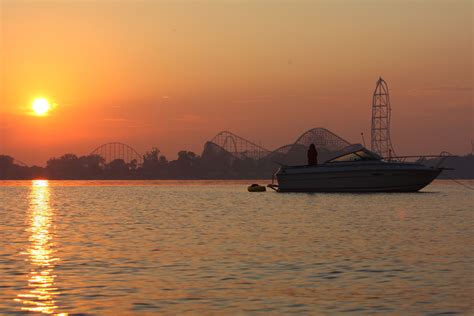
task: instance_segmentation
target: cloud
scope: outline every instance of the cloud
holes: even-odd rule
[[[328,94],[312,95],[290,94],[286,94],[284,95],[268,95],[249,97],[245,99],[241,99],[232,101],[232,103],[241,104],[246,104],[261,103],[276,100],[287,100],[300,99],[302,98],[307,99],[322,100],[328,99],[333,96]]]
[[[170,120],[184,123],[202,123],[206,122],[206,119],[200,116],[192,114],[185,114],[182,116],[177,118],[173,118]]]
[[[445,85],[447,86],[432,87],[426,88],[422,88],[410,89],[406,91],[410,95],[429,95],[445,93],[472,93],[473,89],[473,87],[469,86],[465,86]]]
[[[263,96],[257,96],[251,97],[244,99],[236,100],[232,102],[234,103],[245,104],[250,103],[254,103],[261,102],[267,100],[272,100],[274,97],[270,95],[265,95]]]
[[[128,128],[141,128],[154,126],[151,124],[133,124],[131,125],[127,125]]]
[[[105,118],[102,120],[112,122],[130,122],[133,121],[128,119],[122,118]]]
[[[153,126],[152,124],[146,123],[140,121],[127,119],[125,118],[104,118],[103,121],[114,123],[127,123],[127,125],[121,125],[129,128],[143,128]]]

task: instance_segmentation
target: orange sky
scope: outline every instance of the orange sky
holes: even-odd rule
[[[388,82],[392,101],[392,141],[397,154],[433,154],[444,150],[459,154],[470,152],[473,137],[473,34],[472,1],[218,1],[108,1],[44,1],[0,0],[0,153],[9,154],[27,163],[44,165],[47,158],[69,152],[87,154],[100,144],[111,141],[125,142],[142,152],[156,145],[170,158],[174,158],[178,150],[187,149],[201,153],[204,142],[225,129],[255,141],[270,149],[292,142],[304,131],[313,127],[325,127],[351,142],[361,142],[360,132],[364,132],[369,143],[372,93],[380,74]],[[30,116],[31,101],[40,95],[58,104],[48,117]]]

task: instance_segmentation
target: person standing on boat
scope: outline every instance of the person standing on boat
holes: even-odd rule
[[[307,155],[308,159],[308,165],[317,165],[318,163],[317,161],[318,153],[314,144],[312,143],[309,147]]]

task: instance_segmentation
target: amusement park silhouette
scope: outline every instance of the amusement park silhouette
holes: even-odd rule
[[[34,166],[30,167],[18,160],[6,155],[0,155],[0,179],[33,179],[37,178],[60,179],[248,179],[269,178],[280,165],[306,165],[306,154],[309,147],[314,143],[319,154],[319,161],[323,162],[363,146],[359,144],[353,144],[325,128],[317,127],[304,132],[292,143],[284,145],[274,150],[269,150],[254,142],[229,131],[221,131],[205,144],[201,155],[185,150],[178,151],[176,160],[169,160],[155,147],[143,154],[127,144],[120,142],[105,143],[97,147],[88,154],[83,156],[67,153],[58,158],[54,157],[48,160],[45,167]],[[396,156],[390,136],[390,126],[391,110],[388,86],[383,79],[379,77],[373,94],[372,111],[371,150],[388,160]],[[468,167],[472,162],[472,154],[467,156],[451,158],[451,163],[459,168],[457,177],[473,178],[472,170]]]
[[[132,147],[126,144],[117,142],[107,143],[97,147],[89,155],[79,156],[72,154],[66,154],[58,158],[52,158],[47,161],[46,167],[33,166],[29,167],[7,155],[0,155],[0,179],[33,179],[38,178],[79,180],[98,179],[252,179],[268,179],[280,165],[299,165],[306,164],[306,152],[310,144],[316,144],[321,162],[363,145],[357,144],[352,144],[325,128],[314,128],[305,132],[296,139],[294,143],[288,144],[271,151],[253,142],[228,131],[222,131],[205,144],[201,155],[185,150],[179,151],[177,160],[169,160],[155,147],[142,155]],[[456,165],[458,169],[458,178],[473,178],[472,171],[469,167],[472,163],[472,154],[467,156],[450,158],[451,164]],[[430,163],[435,164],[437,159],[433,159]]]
[[[80,156],[73,154],[66,154],[58,158],[52,158],[48,160],[45,168],[34,166],[30,167],[12,157],[4,155],[0,157],[1,179],[46,177],[52,179],[187,179],[194,179],[207,178],[211,179],[228,178],[268,178],[279,164],[305,164],[306,149],[312,142],[317,146],[323,161],[339,153],[352,144],[325,128],[313,128],[300,135],[294,143],[282,146],[272,151],[265,148],[253,142],[228,131],[222,131],[205,144],[201,155],[185,150],[179,151],[176,160],[169,161],[157,148],[153,148],[142,155],[131,146],[120,142],[107,143],[99,146],[92,151],[88,155]]]

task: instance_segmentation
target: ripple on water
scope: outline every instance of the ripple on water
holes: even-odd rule
[[[474,198],[471,193],[438,181],[427,189],[433,194],[278,194],[271,192],[260,195],[248,194],[242,184],[165,184],[157,182],[124,183],[117,182],[112,186],[57,182],[53,185],[32,186],[30,181],[16,186],[0,185],[0,218],[4,219],[0,226],[0,314],[21,313],[22,304],[14,299],[29,293],[35,280],[32,271],[43,271],[43,266],[33,264],[43,260],[53,272],[45,285],[51,288],[55,311],[77,315],[100,314],[298,314],[366,314],[371,313],[444,315],[473,314],[472,279],[474,263],[472,208]]]

